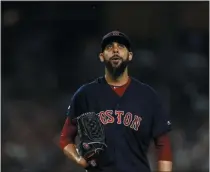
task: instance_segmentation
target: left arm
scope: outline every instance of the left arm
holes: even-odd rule
[[[158,172],[171,172],[172,170],[172,153],[170,141],[169,136],[166,134],[164,134],[160,136],[159,137],[154,139],[155,146],[157,155],[158,162],[158,166],[157,168]]]
[[[171,172],[172,170],[172,158],[171,147],[169,139],[169,136],[166,134],[170,132],[172,128],[171,125],[170,115],[166,112],[166,110],[163,105],[162,102],[156,93],[153,98],[153,108],[152,106],[153,112],[153,119],[152,132],[152,136],[154,140],[156,146],[158,161],[158,172]]]

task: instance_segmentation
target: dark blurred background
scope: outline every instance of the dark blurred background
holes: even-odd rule
[[[1,73],[2,99],[1,103],[2,111],[2,172],[80,172],[84,171],[66,158],[58,147],[58,140],[65,118],[65,114],[72,95],[79,86],[103,74],[104,68],[97,58],[100,51],[100,42],[103,35],[110,31],[118,29],[129,36],[133,43],[134,60],[130,67],[130,74],[153,87],[157,90],[164,101],[165,106],[172,117],[174,130],[171,135],[173,149],[174,171],[209,171],[209,165],[209,31],[209,2],[204,2],[1,2],[1,15],[2,23],[1,27],[2,45],[1,64],[2,68]],[[152,169],[156,169],[154,148],[152,145],[148,154]]]

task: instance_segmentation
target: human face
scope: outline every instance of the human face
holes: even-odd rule
[[[110,73],[111,74],[114,76],[118,76],[122,74],[125,70],[128,65],[128,64],[132,59],[132,52],[129,52],[125,45],[121,44],[117,42],[113,42],[107,45],[102,53],[100,53],[99,57],[101,61],[102,62],[106,65],[105,66]]]

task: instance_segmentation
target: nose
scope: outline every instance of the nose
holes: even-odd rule
[[[114,44],[113,47],[113,52],[116,53],[119,51],[118,48],[117,44]]]

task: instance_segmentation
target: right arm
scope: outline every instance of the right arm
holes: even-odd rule
[[[77,133],[77,129],[76,125],[72,122],[70,121],[69,117],[67,117],[61,133],[60,140],[60,146],[66,156],[70,159],[78,164],[84,168],[86,168],[88,165],[85,159],[81,157],[78,153],[76,149],[75,140]]]

